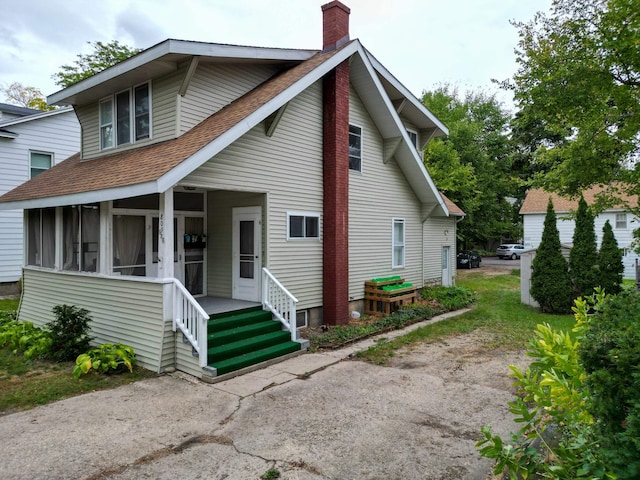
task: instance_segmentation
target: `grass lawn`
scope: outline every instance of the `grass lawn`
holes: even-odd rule
[[[548,323],[556,328],[570,330],[574,324],[574,315],[558,315],[542,314],[536,309],[520,303],[520,284],[519,271],[515,271],[510,274],[489,275],[482,270],[458,276],[456,285],[473,289],[478,296],[476,305],[474,309],[460,316],[422,327],[408,334],[393,340],[381,342],[367,350],[358,354],[359,358],[377,364],[385,364],[388,358],[392,356],[397,349],[416,342],[430,342],[444,337],[464,334],[479,328],[492,334],[493,341],[487,348],[506,349],[523,349],[532,337],[537,324]]]
[[[9,348],[0,348],[0,416],[28,409],[62,399],[93,391],[108,389],[131,383],[138,380],[155,377],[156,373],[140,368],[134,368],[133,373],[125,373],[106,375],[94,373],[90,373],[77,380],[73,378],[72,373],[74,362],[66,362],[58,363],[47,361],[28,360],[20,353],[14,354]],[[15,310],[18,304],[18,300],[0,300],[0,310]]]

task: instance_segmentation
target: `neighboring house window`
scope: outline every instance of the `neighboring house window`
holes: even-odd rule
[[[413,146],[417,149],[419,148],[418,145],[418,135],[416,131],[413,131],[408,129],[406,130],[409,137]]]
[[[33,209],[28,211],[27,216],[27,264],[36,266],[53,268],[55,260],[55,208],[47,208],[45,209]]]
[[[361,172],[362,170],[362,128],[354,125],[349,125],[349,169]]]
[[[315,214],[297,213],[287,213],[288,233],[288,239],[319,238],[319,215]]]
[[[145,83],[134,88],[119,92],[115,96],[102,100],[99,105],[100,129],[100,143],[101,149],[108,149],[116,146],[128,144],[150,137],[150,91],[149,84]]]
[[[616,214],[616,229],[626,229],[627,227],[627,217],[626,213],[622,213],[620,214]]]
[[[62,207],[63,245],[63,270],[94,272],[98,271],[100,232],[100,216],[98,204]]]
[[[394,218],[392,222],[392,267],[397,268],[404,267],[405,259],[405,220],[403,219]]]
[[[34,152],[30,152],[30,178],[33,178],[48,169],[51,168],[53,160],[53,153]]]

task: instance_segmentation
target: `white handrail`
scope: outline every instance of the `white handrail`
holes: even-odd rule
[[[292,341],[297,341],[296,304],[298,301],[271,273],[267,268],[263,268],[262,283],[263,294],[262,295],[262,303],[264,308],[272,312],[274,316],[280,320],[290,332]]]
[[[177,278],[173,280],[173,331],[180,330],[193,347],[194,351],[198,353],[200,366],[203,367],[207,366],[207,324],[209,316]]]

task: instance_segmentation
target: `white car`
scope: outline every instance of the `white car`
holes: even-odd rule
[[[519,259],[521,254],[525,251],[524,245],[516,244],[502,244],[497,248],[496,253],[497,256],[502,259],[513,259],[511,260]]]

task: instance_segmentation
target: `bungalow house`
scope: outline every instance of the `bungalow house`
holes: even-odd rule
[[[80,145],[80,126],[72,108],[68,107],[46,112],[38,110],[0,103],[0,195],[5,193],[77,152]],[[22,209],[0,211],[0,284],[17,282],[21,278],[23,262],[23,213]]]
[[[349,39],[349,8],[335,0],[323,6],[323,50],[275,49],[171,40],[164,41],[119,64],[48,97],[49,103],[73,106],[82,127],[81,152],[1,197],[0,208],[26,208],[25,223],[28,233],[20,318],[42,324],[50,320],[52,306],[63,303],[79,305],[91,311],[93,335],[99,342],[124,342],[134,347],[140,364],[155,371],[176,368],[199,377],[214,376],[305,347],[296,330],[301,324],[346,324],[352,309],[362,310],[365,280],[396,275],[418,287],[433,283],[453,283],[456,223],[464,214],[439,193],[424,167],[420,151],[429,140],[448,131],[359,41]],[[275,323],[277,332],[259,330],[254,319],[265,311],[269,321],[256,321],[264,328]],[[255,334],[240,340],[249,329]]]
[[[534,249],[538,247],[541,241],[547,205],[551,197],[557,217],[557,225],[561,243],[568,246],[572,245],[575,226],[575,220],[571,217],[578,209],[578,199],[571,199],[539,189],[533,189],[528,191],[520,211],[523,218],[524,242],[525,249]],[[601,244],[604,223],[608,220],[612,228],[618,245],[623,252],[624,278],[635,279],[635,262],[639,257],[634,251],[632,244],[634,238],[633,231],[640,227],[638,220],[628,209],[627,205],[633,208],[639,206],[637,197],[622,196],[620,204],[605,210],[595,217],[594,228],[598,246]],[[588,205],[592,205],[596,200],[597,194],[603,191],[603,187],[596,186],[584,191],[583,195]]]

